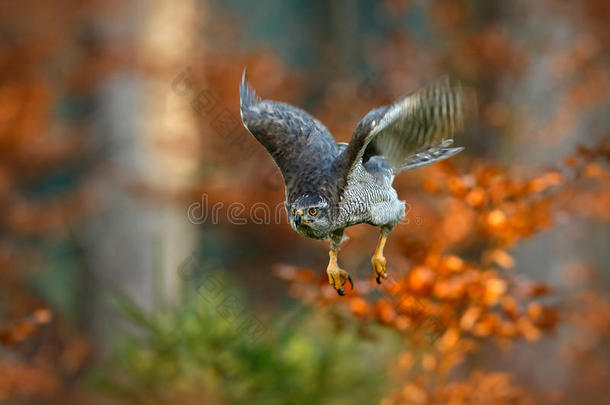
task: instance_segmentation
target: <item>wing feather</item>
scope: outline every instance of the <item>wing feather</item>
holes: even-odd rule
[[[298,177],[305,173],[311,172],[312,168],[319,168],[326,162],[332,162],[339,153],[333,137],[326,127],[319,121],[306,112],[289,104],[267,100],[261,100],[246,80],[246,73],[244,69],[240,89],[240,106],[242,122],[246,128],[267,150],[281,171],[287,186],[292,185]]]
[[[360,121],[353,134],[349,144],[339,159],[348,176],[361,158],[364,162],[373,156],[383,156],[396,173],[435,162],[450,157],[464,149],[460,147],[450,148],[455,133],[463,129],[466,112],[474,109],[475,103],[474,95],[466,90],[458,83],[452,83],[446,78],[442,78],[400,99],[391,105],[372,110]]]

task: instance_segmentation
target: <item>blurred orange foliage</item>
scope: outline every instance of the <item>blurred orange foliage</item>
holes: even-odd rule
[[[24,286],[23,280],[39,257],[39,243],[65,231],[66,226],[82,216],[89,205],[85,186],[73,188],[64,192],[36,194],[35,189],[55,173],[83,162],[88,152],[84,138],[80,133],[81,123],[57,118],[55,110],[63,94],[58,90],[76,93],[91,91],[91,85],[99,75],[95,72],[99,64],[90,57],[74,58],[72,67],[61,72],[50,73],[46,64],[49,58],[64,47],[74,46],[73,40],[78,25],[74,24],[83,8],[75,7],[71,13],[57,14],[56,5],[26,1],[17,3],[5,2],[0,5],[0,22],[4,25],[0,42],[0,203],[0,324],[0,402],[14,403],[18,401],[47,397],[61,390],[68,377],[73,376],[82,368],[88,356],[88,348],[80,336],[72,331],[29,289]],[[10,24],[9,21],[38,21],[32,24]]]
[[[557,296],[547,285],[526,280],[516,272],[520,268],[508,251],[523,241],[553,226],[558,216],[583,216],[596,220],[608,220],[610,142],[604,138],[593,148],[581,148],[565,160],[571,164],[551,169],[529,179],[518,178],[507,168],[476,162],[462,172],[449,161],[427,169],[423,189],[436,197],[436,219],[425,228],[397,227],[390,238],[401,247],[393,252],[405,257],[394,261],[410,263],[408,269],[393,269],[389,279],[383,283],[381,297],[375,298],[373,278],[357,281],[355,290],[344,299],[334,294],[323,274],[316,278],[314,271],[283,266],[278,269],[279,276],[290,282],[292,294],[314,305],[342,306],[345,310],[339,316],[351,316],[385,325],[404,335],[410,348],[398,360],[398,368],[407,382],[416,377],[416,382],[409,382],[386,402],[391,403],[534,403],[524,390],[511,385],[508,375],[475,373],[463,382],[445,383],[460,364],[490,339],[505,349],[515,340],[535,341],[554,330],[559,319],[597,327],[606,334],[610,317],[607,308],[608,302],[590,291],[584,298],[587,304],[596,306],[595,315],[590,310],[572,312],[579,306],[573,305],[569,311],[547,303],[547,295]],[[573,205],[572,195],[587,203]],[[467,258],[457,255],[458,251],[468,252]],[[472,203],[474,192],[477,204]],[[560,300],[575,299],[568,296]]]

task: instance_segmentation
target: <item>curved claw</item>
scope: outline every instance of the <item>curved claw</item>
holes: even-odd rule
[[[343,288],[348,281],[349,281],[351,289],[353,289],[353,281],[350,275],[345,271],[337,267],[333,266],[326,270],[329,277],[329,282],[331,285],[337,292],[341,296],[345,296],[345,288]]]
[[[386,258],[381,255],[375,255],[371,260],[376,277],[376,280],[377,284],[381,284],[381,279],[387,279],[386,266]]]
[[[351,289],[353,289],[353,282],[351,277],[352,276],[348,274],[347,277],[347,279],[342,282],[342,286],[344,286],[345,285],[347,281],[349,281]]]

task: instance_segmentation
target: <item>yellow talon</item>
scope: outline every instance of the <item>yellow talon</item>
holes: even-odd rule
[[[381,282],[381,278],[386,279],[388,278],[386,271],[386,259],[383,254],[383,250],[387,237],[381,235],[375,252],[371,260],[375,274],[377,283],[380,284]]]
[[[345,290],[344,285],[348,280],[352,289],[353,289],[353,282],[350,275],[344,270],[339,267],[337,263],[337,251],[331,250],[329,254],[330,260],[327,269],[327,274],[329,279],[329,283],[333,286],[339,295],[344,296],[345,294]]]

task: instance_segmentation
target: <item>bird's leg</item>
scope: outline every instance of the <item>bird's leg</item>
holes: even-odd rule
[[[348,280],[352,289],[353,289],[353,282],[351,276],[344,270],[339,267],[337,260],[339,245],[342,239],[342,233],[339,235],[333,234],[331,237],[331,247],[329,254],[330,259],[327,268],[327,274],[329,279],[329,283],[333,286],[339,295],[344,296],[345,294],[345,284]]]
[[[387,279],[386,266],[386,259],[383,254],[383,250],[387,239],[388,232],[382,229],[380,235],[376,250],[371,260],[375,274],[377,283],[380,284],[382,279],[380,278]]]

